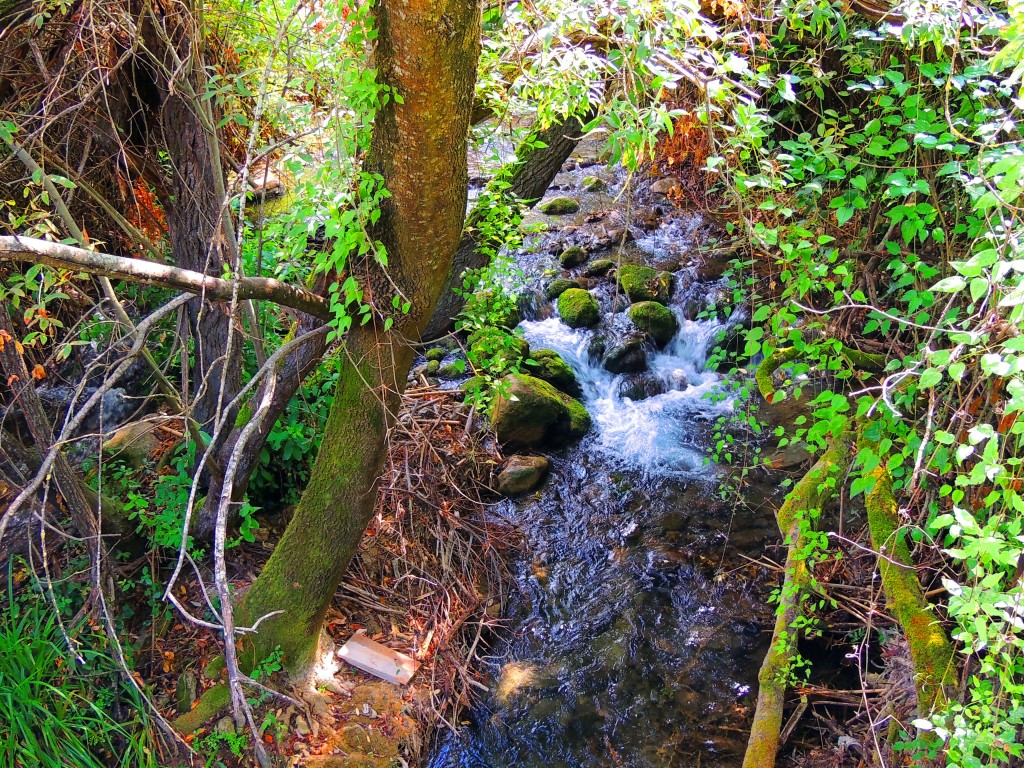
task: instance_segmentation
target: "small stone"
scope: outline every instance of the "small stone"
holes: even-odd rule
[[[427,375],[436,375],[440,367],[440,362],[437,360],[430,360],[426,365],[426,371]]]
[[[236,727],[234,721],[229,715],[220,719],[217,723],[215,727],[216,732],[223,735],[236,734]]]
[[[428,350],[425,355],[425,359],[428,361],[441,361],[447,354],[448,350],[441,347],[435,347]]]
[[[590,192],[599,192],[605,190],[607,187],[607,183],[602,179],[596,176],[586,176],[582,181],[582,186],[585,191]]]
[[[596,300],[589,292],[580,288],[574,288],[565,291],[558,297],[558,311],[563,322],[571,328],[578,328],[590,326],[596,324],[600,318],[600,310]]]
[[[665,393],[667,389],[666,384],[660,377],[651,372],[631,373],[622,379],[617,388],[618,397],[630,399],[635,402]]]
[[[649,187],[649,191],[651,194],[662,195],[667,195],[676,185],[675,180],[668,178],[663,178],[652,183]]]
[[[538,485],[549,468],[549,463],[546,458],[535,456],[521,456],[517,455],[509,458],[505,466],[497,478],[498,492],[504,495],[513,495],[530,491]]]
[[[155,433],[156,425],[151,422],[135,422],[124,425],[117,430],[108,438],[103,441],[102,449],[104,454],[111,458],[116,458],[128,465],[137,468],[141,467],[150,455],[159,448],[160,441]]]
[[[582,274],[587,277],[598,277],[606,274],[613,269],[615,265],[614,261],[607,259],[598,259],[587,265]]]
[[[587,252],[581,246],[575,245],[567,248],[563,251],[559,257],[559,262],[564,268],[569,269],[577,266],[583,263],[587,258]]]
[[[466,376],[466,367],[464,361],[460,361],[447,364],[439,367],[436,374],[438,378],[446,380],[454,380]]]
[[[311,731],[310,725],[309,725],[305,716],[300,715],[295,719],[294,729],[295,733],[300,736],[303,737],[310,735]]]
[[[540,212],[549,215],[565,215],[577,213],[580,209],[579,203],[573,198],[566,196],[557,196],[542,203],[539,207]]]

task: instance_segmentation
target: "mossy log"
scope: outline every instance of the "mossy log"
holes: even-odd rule
[[[224,712],[231,703],[231,699],[228,685],[224,683],[218,683],[202,694],[190,711],[183,714],[172,721],[173,728],[186,735],[191,734],[207,722]]]
[[[776,349],[759,364],[755,373],[755,381],[761,395],[769,404],[773,401],[775,390],[772,380],[772,376],[781,366],[798,358],[806,356],[813,351],[814,347],[802,351],[794,347],[782,347]],[[854,368],[864,371],[878,371],[884,368],[888,359],[883,355],[864,352],[841,344],[838,353]]]
[[[802,614],[802,603],[811,588],[811,577],[801,553],[806,545],[806,532],[811,521],[829,499],[848,470],[852,433],[846,432],[834,437],[828,449],[791,491],[777,514],[778,524],[789,545],[785,569],[785,578],[770,648],[759,671],[759,690],[753,723],[742,768],[773,768],[778,750],[791,661],[796,650],[797,632],[793,627]]]
[[[953,647],[947,635],[930,610],[919,581],[899,519],[898,506],[893,492],[892,479],[883,458],[878,467],[867,474],[875,480],[873,488],[864,497],[873,549],[878,553],[878,567],[888,609],[899,624],[906,638],[914,667],[919,714],[926,715],[943,700],[945,687],[956,683]],[[864,434],[863,429],[858,439],[858,447],[877,453],[878,445]]]

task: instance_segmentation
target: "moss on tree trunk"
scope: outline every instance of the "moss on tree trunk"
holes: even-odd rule
[[[382,0],[374,8],[378,37],[375,62],[380,80],[401,95],[401,104],[392,99],[376,116],[367,169],[381,173],[392,196],[383,204],[375,235],[386,245],[389,263],[386,276],[373,264],[366,265],[365,291],[382,314],[397,289],[412,306],[409,314],[394,314],[392,332],[383,333],[381,317],[348,333],[337,393],[310,480],[293,518],[261,574],[237,605],[238,626],[249,626],[268,613],[282,612],[260,623],[258,632],[243,638],[244,657],[251,664],[280,646],[287,670],[300,674],[314,658],[324,615],[374,509],[377,482],[385,459],[386,441],[414,354],[404,339],[418,339],[430,317],[446,277],[461,233],[468,188],[466,144],[479,51],[479,6],[469,0]]]

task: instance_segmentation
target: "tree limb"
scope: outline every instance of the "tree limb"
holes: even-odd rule
[[[0,261],[25,261],[42,264],[56,268],[82,271],[95,275],[148,285],[174,289],[196,295],[203,294],[210,299],[230,301],[237,281],[237,298],[242,299],[267,300],[327,320],[332,316],[326,300],[307,291],[271,278],[241,278],[236,281],[216,278],[193,271],[146,261],[89,251],[72,246],[31,238],[15,236],[0,236]]]

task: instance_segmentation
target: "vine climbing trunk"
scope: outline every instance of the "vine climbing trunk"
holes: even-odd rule
[[[350,331],[346,337],[337,392],[311,477],[293,518],[262,572],[237,605],[238,626],[252,625],[265,615],[256,632],[245,637],[244,657],[250,664],[280,646],[286,667],[297,676],[314,660],[325,612],[374,510],[377,481],[383,468],[387,439],[414,354],[406,339],[419,339],[437,302],[461,234],[468,189],[467,142],[480,42],[479,6],[471,0],[381,0],[374,8],[378,36],[375,60],[379,82],[397,94],[376,115],[367,169],[381,174],[390,193],[373,234],[388,249],[387,273],[373,262],[353,266],[353,272],[363,268],[367,300],[376,305],[373,321]],[[384,330],[384,308],[396,292],[412,305],[408,314],[393,314],[394,327]]]

